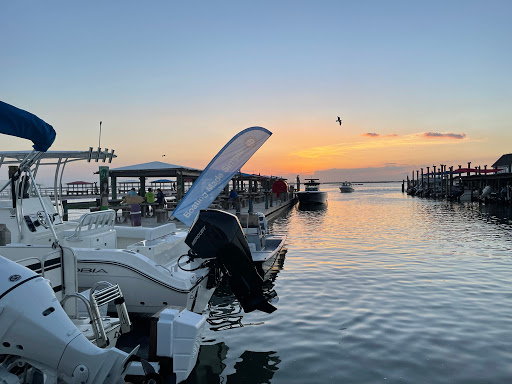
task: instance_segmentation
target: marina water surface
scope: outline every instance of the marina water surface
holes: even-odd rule
[[[328,192],[328,208],[319,210],[308,210],[296,207],[272,223],[271,231],[288,234],[287,252],[272,283],[279,296],[278,310],[272,314],[254,313],[244,314],[227,289],[221,289],[214,295],[198,363],[186,383],[512,383],[512,238],[510,208],[461,204],[413,198],[401,193],[399,183],[355,185],[355,193],[341,194],[337,186],[322,185]]]

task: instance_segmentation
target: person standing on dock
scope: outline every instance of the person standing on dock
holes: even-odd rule
[[[232,189],[229,195],[230,199],[229,201],[231,202],[234,209],[236,209],[237,213],[239,211],[238,202],[239,201],[237,192],[233,189]]]
[[[157,190],[156,199],[158,206],[159,209],[163,209],[164,208],[165,200],[165,196],[161,189],[159,187]]]
[[[133,188],[128,192],[128,196],[131,197],[133,197],[137,196],[137,192],[136,192],[135,188]]]
[[[149,204],[153,204],[155,201],[155,195],[151,188],[149,188],[147,193],[145,195],[146,202]],[[149,210],[151,207],[151,205],[148,205],[148,210],[147,214],[149,214]],[[152,213],[154,216],[154,211]]]

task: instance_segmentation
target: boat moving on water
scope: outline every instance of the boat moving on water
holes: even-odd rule
[[[327,204],[327,192],[319,190],[320,183],[317,181],[320,179],[304,179],[308,181],[304,184],[305,190],[297,192],[296,194],[300,204],[305,205]]]
[[[354,191],[354,188],[353,188],[351,183],[346,181],[342,183],[342,184],[339,188],[341,193],[349,193]]]

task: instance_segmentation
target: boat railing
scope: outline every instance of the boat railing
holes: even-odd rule
[[[103,281],[98,282],[89,290],[89,299],[82,293],[72,293],[65,296],[59,303],[63,306],[71,298],[75,298],[83,302],[89,318],[92,328],[96,345],[101,348],[105,348],[109,344],[99,307],[113,301],[115,302],[121,326],[121,333],[129,332],[131,328],[131,322],[126,309],[125,302],[120,289],[118,285]],[[104,289],[98,290],[98,286],[104,286]]]
[[[67,295],[61,300],[60,304],[64,307],[65,302],[71,298],[76,298],[82,301],[87,311],[91,324],[93,331],[96,344],[98,347],[103,348],[108,345],[108,341],[101,317],[97,317],[96,312],[92,311],[90,302],[83,294],[79,293],[72,293]]]
[[[114,302],[120,323],[121,329],[121,335],[131,331],[131,323],[122,292],[118,284],[114,284],[104,281],[99,281],[92,286],[90,292],[90,301],[92,310],[95,312],[95,317],[102,318],[98,307]],[[104,287],[103,289],[99,289],[100,285]]]
[[[50,254],[48,254],[41,257],[34,256],[25,258],[23,259],[16,260],[16,263],[23,265],[25,265],[23,263],[30,261],[35,261],[37,262],[35,263],[40,265],[41,272],[40,274],[44,279],[45,275],[45,264],[46,260]]]
[[[108,229],[113,230],[114,228],[116,214],[114,210],[106,210],[104,211],[90,212],[83,215],[80,219],[75,229],[73,234],[67,237],[66,240],[71,241],[79,241],[83,230],[87,230],[88,231],[98,229]]]

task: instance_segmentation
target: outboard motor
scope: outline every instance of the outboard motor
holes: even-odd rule
[[[483,199],[490,198],[491,196],[492,190],[493,189],[489,186],[484,187],[484,188],[480,197]]]
[[[267,313],[271,313],[277,309],[269,301],[273,296],[263,294],[263,280],[256,270],[248,244],[239,221],[235,215],[223,211],[210,209],[200,211],[184,242],[191,248],[192,256],[208,259],[215,258],[227,275],[230,286],[245,312],[250,312],[254,310],[260,310]]]
[[[76,327],[65,313],[48,282],[33,271],[0,256],[0,355],[7,356],[0,366],[0,376],[8,376],[7,382],[15,382],[16,372],[9,372],[6,366],[26,367],[30,375],[34,376],[34,383],[44,375],[69,383],[111,383],[124,382],[122,376],[124,365],[129,355],[117,349],[101,349],[91,343]]]
[[[29,383],[60,382],[74,384],[124,384],[127,377],[132,382],[150,383],[161,383],[164,378],[170,382],[180,382],[186,379],[195,365],[199,348],[200,338],[206,320],[203,316],[178,308],[164,308],[152,322],[154,328],[150,347],[153,351],[150,363],[135,355],[139,347],[137,347],[129,354],[115,348],[102,349],[90,342],[72,322],[60,304],[47,280],[29,269],[5,258],[0,256],[0,383],[24,384]]]

